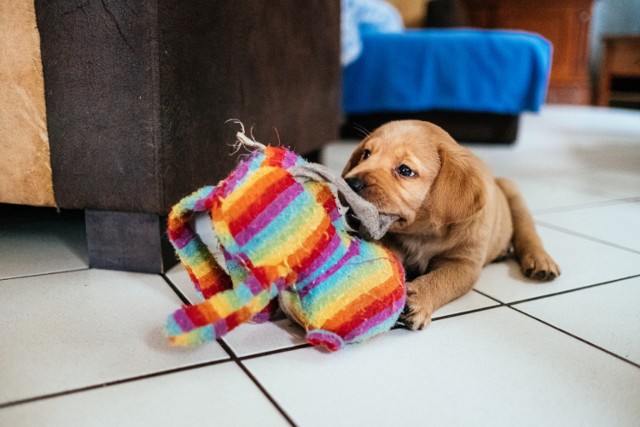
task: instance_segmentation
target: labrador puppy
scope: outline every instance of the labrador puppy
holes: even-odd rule
[[[432,313],[445,304],[468,292],[475,284],[484,265],[514,254],[525,276],[541,281],[551,280],[560,274],[559,268],[545,250],[535,228],[534,221],[515,185],[506,179],[494,178],[485,164],[467,149],[459,145],[441,128],[428,122],[409,120],[391,122],[380,127],[364,139],[355,150],[343,172],[343,176],[352,189],[376,206],[381,213],[397,218],[381,241],[401,258],[407,272],[407,305],[400,321],[413,330],[421,329],[430,323]],[[358,220],[348,213],[347,219],[355,229]]]

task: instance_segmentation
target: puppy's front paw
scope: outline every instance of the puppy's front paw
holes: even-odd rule
[[[400,317],[399,321],[405,325],[408,329],[415,330],[420,330],[429,325],[431,321],[431,311],[430,306],[423,293],[416,289],[413,289],[412,283],[407,283],[407,297],[405,307]]]
[[[542,281],[549,281],[554,279],[560,275],[560,269],[553,259],[545,252],[538,252],[540,253],[531,252],[523,255],[520,260],[521,269],[524,275],[532,279]]]

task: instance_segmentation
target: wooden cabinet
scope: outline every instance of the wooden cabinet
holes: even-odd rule
[[[588,40],[593,0],[464,0],[470,24],[475,27],[496,29],[500,28],[525,30],[541,34],[553,44],[553,60],[547,101],[553,103],[590,104],[591,98],[591,87],[589,75],[589,44]]]
[[[612,91],[612,80],[615,78],[640,78],[640,35],[633,36],[612,36],[604,38],[604,48],[598,93],[597,103],[601,106],[608,106],[611,101],[635,103],[640,103],[640,92],[633,90],[624,91],[620,90],[616,91]]]

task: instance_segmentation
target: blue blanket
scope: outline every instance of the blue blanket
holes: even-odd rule
[[[431,109],[510,114],[518,114],[524,111],[538,111],[545,98],[551,63],[551,44],[543,38],[532,33],[494,30],[450,29],[410,30],[400,33],[362,32],[362,54],[343,70],[343,109],[346,114],[359,114],[375,112],[402,112],[423,111]]]

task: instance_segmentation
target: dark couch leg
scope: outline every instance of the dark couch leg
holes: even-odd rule
[[[138,213],[86,210],[85,216],[90,266],[96,268],[112,269],[150,273],[163,273],[178,261],[166,236],[166,218],[153,213]]]

